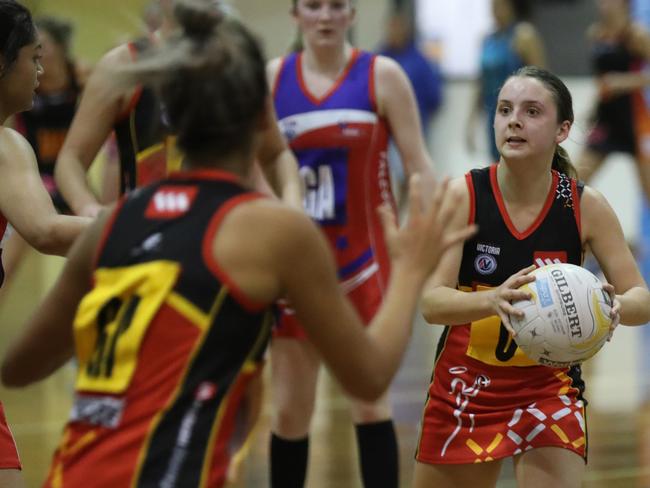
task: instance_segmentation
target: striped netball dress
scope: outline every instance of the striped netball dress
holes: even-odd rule
[[[388,139],[387,123],[377,112],[374,82],[375,55],[354,49],[352,55],[340,77],[326,94],[318,98],[309,92],[302,75],[303,53],[293,53],[284,58],[275,83],[273,94],[280,127],[297,158],[305,192],[304,203],[307,212],[322,228],[335,255],[341,287],[355,305],[366,324],[371,320],[381,303],[389,272],[389,261],[381,225],[376,210],[384,201],[394,205],[386,154]],[[276,335],[291,337],[305,337],[289,306],[283,309]]]

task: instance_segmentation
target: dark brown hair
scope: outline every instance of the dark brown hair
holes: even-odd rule
[[[36,40],[36,30],[29,10],[14,0],[0,0],[0,53],[3,58],[3,65],[0,74],[0,79],[9,70],[18,57],[18,53],[23,47],[32,43]]]

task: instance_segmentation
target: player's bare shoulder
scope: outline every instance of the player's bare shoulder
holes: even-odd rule
[[[403,70],[397,62],[391,58],[381,55],[376,55],[374,67],[375,71],[376,82],[381,83],[393,83],[397,80],[401,80],[405,74]]]
[[[121,86],[120,77],[116,76],[119,70],[132,63],[134,58],[128,43],[117,46],[105,54],[99,61],[89,76],[85,88],[84,93],[83,104],[84,99],[91,99],[103,105],[117,103],[120,108],[127,104],[134,89]]]
[[[0,127],[0,168],[16,167],[20,165],[34,163],[36,161],[34,152],[31,146],[25,138],[14,129],[6,127]]]
[[[241,244],[247,242],[246,249],[255,252],[274,254],[277,258],[288,257],[299,249],[301,245],[311,239],[311,234],[318,232],[315,225],[304,212],[290,207],[280,201],[265,197],[261,197],[239,204],[232,209],[224,220],[220,230],[220,242],[227,245],[232,244],[234,250],[243,251],[245,247]]]

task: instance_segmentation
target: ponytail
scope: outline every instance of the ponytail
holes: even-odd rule
[[[568,154],[566,150],[558,144],[556,147],[552,162],[552,169],[553,169],[571,178],[577,179],[577,171],[573,165]]]

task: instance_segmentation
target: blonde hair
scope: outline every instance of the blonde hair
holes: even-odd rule
[[[177,135],[177,146],[193,160],[226,156],[236,151],[249,151],[258,115],[263,113],[268,93],[265,71],[265,59],[260,46],[251,33],[238,21],[225,17],[211,0],[176,0],[174,14],[181,29],[180,33],[161,48],[151,53],[142,60],[124,68],[122,72],[128,83],[143,83],[154,87],[160,96],[164,116],[173,134]]]

